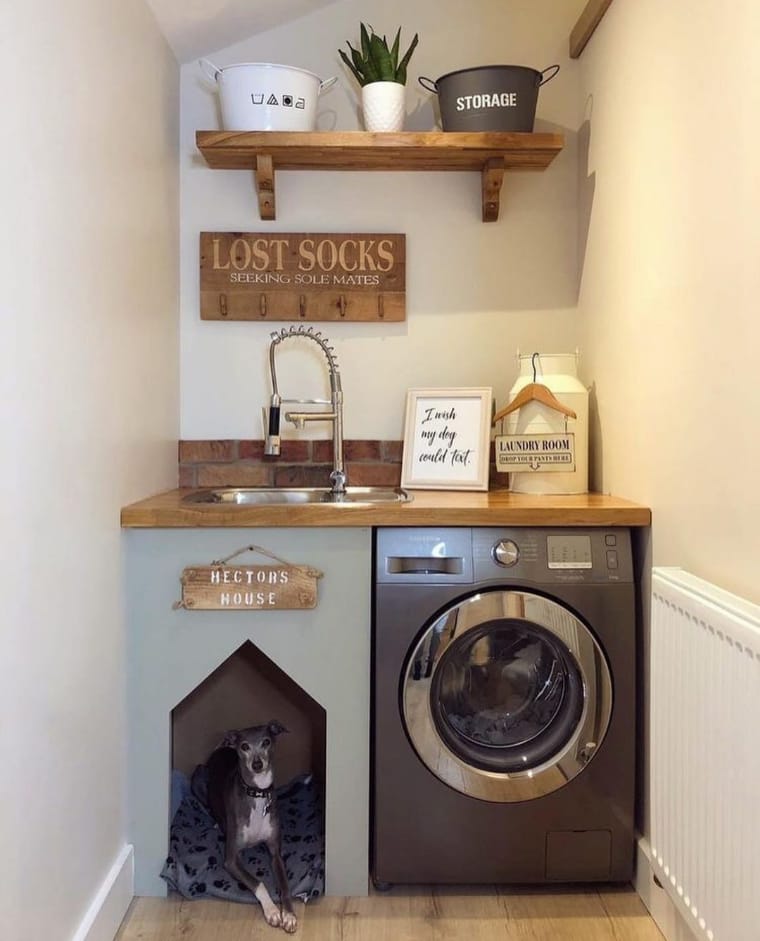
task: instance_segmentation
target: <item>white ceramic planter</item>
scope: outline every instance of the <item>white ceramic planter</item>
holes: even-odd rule
[[[399,131],[403,129],[405,114],[406,86],[396,82],[382,81],[368,84],[362,87],[362,104],[365,130],[376,132]]]

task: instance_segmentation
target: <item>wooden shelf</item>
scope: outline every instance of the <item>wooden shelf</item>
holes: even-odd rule
[[[561,134],[500,132],[469,133],[453,132],[410,132],[388,133],[353,132],[255,132],[197,131],[196,142],[209,167],[216,169],[242,169],[255,170],[261,219],[275,220],[275,170],[480,171],[482,179],[482,216],[484,222],[497,221],[499,213],[500,195],[504,172],[508,170],[544,170],[563,148],[565,138]]]

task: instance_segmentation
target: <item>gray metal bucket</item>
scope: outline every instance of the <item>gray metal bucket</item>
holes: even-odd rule
[[[549,66],[541,72],[529,67],[506,65],[492,65],[452,71],[434,81],[421,75],[418,80],[422,87],[438,95],[443,131],[506,131],[529,132],[533,130],[539,87],[557,74],[560,65]]]

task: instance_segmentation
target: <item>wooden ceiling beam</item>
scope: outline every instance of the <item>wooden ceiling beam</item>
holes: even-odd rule
[[[571,33],[569,41],[569,53],[571,58],[578,59],[611,4],[613,0],[589,0]]]

